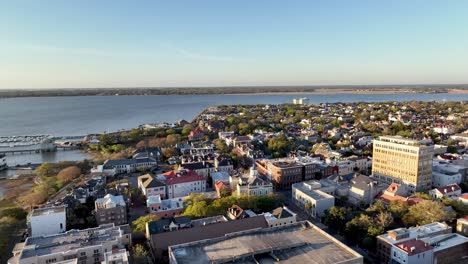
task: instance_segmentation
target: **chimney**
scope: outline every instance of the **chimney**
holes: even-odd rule
[[[410,248],[410,252],[414,252],[416,248],[414,246]]]

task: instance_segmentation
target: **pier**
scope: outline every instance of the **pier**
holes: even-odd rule
[[[49,152],[53,151],[62,150],[73,150],[81,148],[80,143],[85,140],[85,136],[73,136],[53,137],[49,135],[38,135],[36,136],[18,136],[0,137],[0,154],[9,155],[15,155]]]

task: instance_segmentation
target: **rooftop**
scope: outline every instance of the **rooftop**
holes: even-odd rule
[[[406,138],[399,136],[380,136],[379,139],[379,141],[381,141],[393,143],[402,144],[410,146],[414,146],[418,147],[422,145],[419,141],[412,139]]]
[[[75,250],[81,248],[90,246],[99,245],[105,242],[117,239],[127,233],[129,230],[128,226],[114,226],[114,224],[107,224],[94,228],[79,230],[71,230],[64,233],[48,236],[44,236],[30,237],[26,239],[24,246],[18,259],[24,259],[35,256],[41,256],[56,253]]]
[[[417,254],[431,250],[432,248],[433,247],[421,240],[412,239],[398,244],[395,246],[406,252],[409,256]]]
[[[422,238],[421,240],[430,245],[434,248],[434,252],[437,252],[452,247],[462,244],[467,243],[468,245],[468,238],[462,235],[455,233],[451,233],[449,234],[443,234],[436,236],[428,238]]]
[[[122,195],[116,196],[115,196],[111,194],[108,194],[103,197],[105,198],[96,199],[95,203],[96,205],[96,209],[101,208],[114,208],[118,206],[126,206],[126,204]]]
[[[66,210],[65,206],[58,206],[54,207],[48,207],[33,209],[32,214],[32,216],[41,216],[53,214],[60,213],[65,213],[65,209]]]
[[[451,227],[444,223],[439,222],[435,222],[426,225],[418,226],[420,227],[401,228],[390,230],[386,233],[382,235],[378,236],[378,237],[387,241],[388,243],[393,244],[399,241],[402,241],[402,239],[398,240],[395,240],[389,236],[389,233],[395,233],[398,237],[404,234],[408,234],[409,238],[404,239],[419,238],[426,237],[437,232],[445,230],[450,230],[451,232]]]
[[[267,222],[263,216],[254,216],[256,217],[251,217],[233,221],[221,222],[214,224],[198,226],[191,228],[151,235],[150,240],[153,249],[166,249],[170,246],[212,238],[221,237],[228,233],[260,228],[264,228],[268,226]]]
[[[221,237],[190,243],[173,246],[169,248],[170,253],[173,257],[173,263],[181,264],[222,263],[271,263],[275,262],[288,263],[335,263],[354,260],[357,263],[362,263],[362,256],[335,239],[311,223],[305,221],[279,227],[266,228],[227,234]]]
[[[333,198],[335,197],[331,195],[324,192],[320,190],[321,186],[319,182],[313,181],[310,181],[306,182],[302,182],[296,183],[292,185],[292,188],[300,191],[312,198],[312,199],[317,200],[328,199]]]

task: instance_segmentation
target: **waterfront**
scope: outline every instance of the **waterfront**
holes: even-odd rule
[[[6,160],[9,167],[13,167],[17,165],[36,164],[47,162],[74,161],[77,161],[92,158],[89,154],[84,153],[79,150],[69,150],[67,151],[59,150],[53,152],[35,153],[8,155],[7,154]],[[4,171],[0,171],[0,178],[10,178],[18,174],[22,174],[30,172],[26,170],[6,170]]]
[[[0,119],[2,123],[0,130],[0,136],[50,134],[54,136],[77,135],[84,135],[92,133],[102,133],[106,131],[114,131],[133,128],[145,123],[174,122],[180,119],[191,120],[204,109],[211,106],[225,104],[271,104],[292,103],[293,98],[309,97],[311,104],[326,102],[362,102],[403,101],[417,100],[422,101],[468,101],[468,94],[457,94],[439,93],[437,94],[326,94],[322,95],[302,94],[209,95],[178,95],[156,96],[112,96],[36,97],[0,99]]]

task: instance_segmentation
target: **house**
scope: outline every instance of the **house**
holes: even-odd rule
[[[161,197],[157,195],[148,197],[147,202],[149,213],[159,216],[161,218],[165,218],[172,217],[178,215],[182,213],[184,208],[184,201],[185,197],[173,198],[171,199],[161,200]]]
[[[127,215],[126,204],[122,196],[114,196],[108,193],[104,198],[96,199],[95,204],[95,215],[98,225],[112,223],[116,225],[122,225],[127,223]]]
[[[120,249],[116,248],[114,248],[109,252],[105,252],[103,258],[105,258],[101,262],[101,264],[129,264],[129,257],[130,255],[128,251],[124,248]],[[68,264],[63,262],[60,264]],[[78,263],[78,262],[79,261],[75,262]]]
[[[248,196],[265,196],[273,192],[273,184],[269,181],[258,174],[256,170],[254,165],[251,169],[248,177],[239,177],[236,179],[235,190],[236,195],[239,196],[245,195]]]
[[[227,191],[229,194],[231,191],[229,184],[227,184],[221,181],[219,181],[215,183],[214,187],[218,197],[222,197],[223,193],[223,191]]]
[[[421,226],[406,228],[401,228],[390,230],[384,234],[377,236],[377,255],[379,259],[379,263],[388,263],[392,260],[393,254],[392,250],[393,246],[412,239],[419,238],[435,236],[443,234],[449,234],[452,232],[452,228],[448,224],[437,222],[432,223]],[[401,260],[403,252],[399,251]],[[402,261],[397,263],[403,263]]]
[[[223,156],[218,156],[220,157],[216,157],[214,162],[214,166],[217,172],[225,172],[229,173],[234,170],[233,164],[233,160],[232,162],[231,158]]]
[[[65,206],[58,206],[54,207],[48,207],[33,209],[29,215],[27,220],[30,231],[31,236],[36,237],[34,236],[51,235],[61,233],[66,231],[66,210]]]
[[[178,216],[176,217],[171,217],[164,219],[153,221],[146,223],[146,229],[145,234],[147,239],[149,239],[151,235],[160,233],[173,231],[178,230],[184,228],[190,228],[191,226],[191,221],[190,217],[186,216]]]
[[[352,204],[356,206],[360,206],[367,205],[373,203],[374,199],[381,191],[385,189],[384,185],[378,183],[379,182],[368,176],[360,174],[355,174],[352,180],[350,181],[351,185],[348,195],[348,201]]]
[[[385,203],[388,204],[392,201],[397,200],[403,201],[407,201],[408,192],[405,186],[398,183],[391,183],[387,189],[377,198],[381,200]]]
[[[321,190],[322,185],[317,181],[308,181],[297,183],[292,185],[292,199],[295,204],[299,207],[303,209],[309,214],[314,217],[319,217],[323,216],[325,211],[334,206],[335,197],[332,195]]]
[[[459,198],[458,196],[458,201],[459,201],[465,205],[468,205],[468,193],[466,193],[462,194]]]
[[[433,172],[432,171],[433,177],[433,181],[432,185],[435,187],[439,187],[448,185],[453,184],[459,184],[464,181],[466,174],[466,167],[453,164],[447,161],[439,160],[434,159],[432,164]]]
[[[188,136],[190,142],[191,141],[199,141],[204,139],[204,133],[201,129],[197,127],[190,132]]]
[[[227,218],[230,220],[235,220],[242,219],[248,217],[249,217],[242,208],[237,205],[233,204],[227,211]]]
[[[295,223],[297,222],[296,216],[297,215],[286,207],[284,205],[283,207],[279,207],[273,210],[272,212],[266,213],[264,215],[267,222],[270,227],[279,226]]]
[[[93,173],[100,173],[107,176],[114,176],[118,174],[127,173],[132,173],[138,170],[145,170],[150,169],[157,166],[157,161],[153,158],[144,157],[146,158],[126,159],[106,160],[103,165],[100,165],[90,171]]]
[[[205,180],[209,177],[211,173],[215,171],[215,167],[212,162],[200,161],[202,162],[198,162],[184,163],[179,165],[179,170],[190,170],[195,172],[200,175],[202,175],[205,179]]]
[[[206,181],[205,177],[200,175],[193,171],[189,170],[180,170],[178,171],[170,171],[162,175],[165,177],[165,181],[167,192],[167,197],[170,198],[184,197],[189,195],[195,192],[206,192]]]
[[[222,171],[220,172],[214,172],[211,174],[212,182],[212,186],[214,187],[216,183],[221,182],[225,183],[225,184],[229,185],[229,179],[230,175],[228,172]]]
[[[448,263],[462,263],[466,261],[468,249],[468,238],[458,234],[451,234],[442,234],[434,236],[428,236],[420,238],[415,238],[393,245],[391,251],[391,263],[417,264]]]
[[[159,195],[162,199],[165,199],[166,195],[166,185],[155,177],[150,174],[146,174],[138,177],[138,187],[145,196],[147,197],[155,195]]]
[[[391,253],[391,263],[420,264],[433,264],[433,247],[421,240],[412,239],[397,244],[392,246]]]
[[[442,199],[443,197],[450,198],[458,198],[461,194],[461,188],[456,184],[453,184],[442,187],[434,188],[435,189],[429,191],[429,193],[433,198],[438,199]]]
[[[468,216],[463,217],[465,218],[461,218],[457,219],[456,226],[456,232],[462,235],[467,236],[468,236]]]

